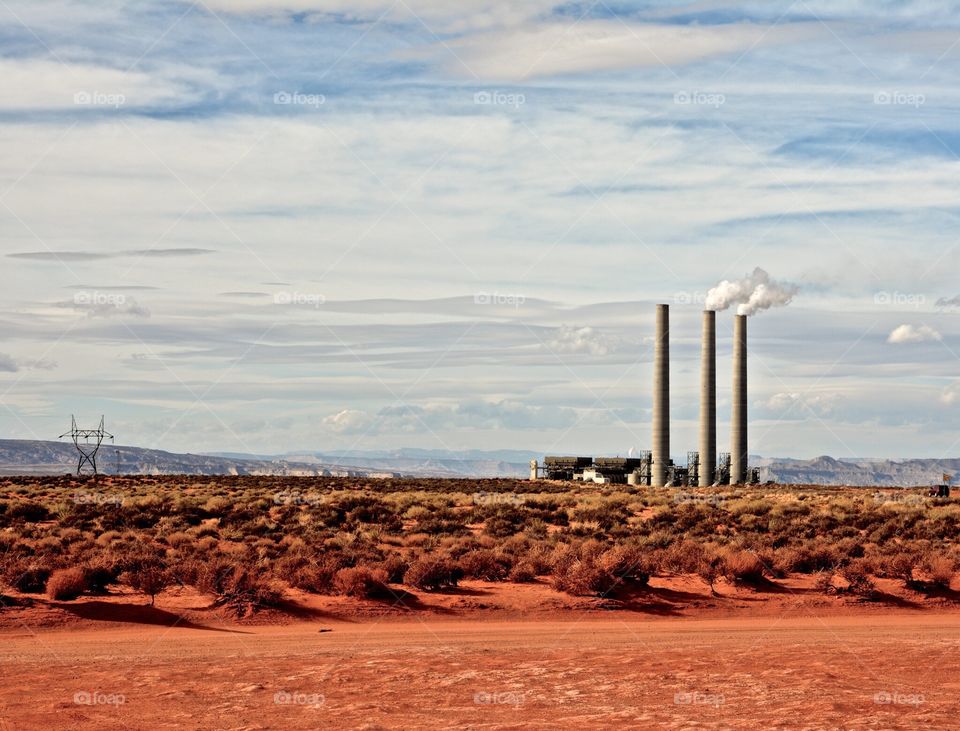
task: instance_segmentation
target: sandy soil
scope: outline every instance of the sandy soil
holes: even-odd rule
[[[914,603],[901,595],[868,604],[806,594],[801,581],[781,592],[761,593],[721,588],[721,597],[711,597],[692,577],[654,588],[641,610],[604,609],[553,593],[548,587],[472,583],[455,593],[427,596],[413,609],[336,598],[302,597],[293,614],[265,614],[247,622],[233,622],[204,608],[204,597],[176,591],[161,596],[155,609],[128,594],[59,605],[36,600],[33,606],[0,611],[0,730],[44,728],[108,729],[527,728],[656,728],[956,729],[960,710],[960,612],[953,603]]]

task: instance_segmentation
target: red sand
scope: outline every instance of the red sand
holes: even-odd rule
[[[0,730],[44,728],[106,729],[527,728],[905,728],[956,729],[960,712],[960,613],[953,605],[889,593],[884,601],[867,604],[814,594],[797,578],[779,593],[721,589],[725,596],[713,597],[693,578],[656,581],[649,595],[614,611],[591,609],[601,603],[564,597],[544,586],[468,583],[457,594],[421,595],[416,611],[339,598],[305,597],[295,616],[266,613],[251,622],[230,622],[206,609],[204,597],[185,593],[164,594],[153,610],[138,596],[125,595],[54,605],[36,599],[33,607],[0,610]]]

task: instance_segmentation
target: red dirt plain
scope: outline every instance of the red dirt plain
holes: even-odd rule
[[[451,592],[427,595],[416,607],[296,593],[287,613],[262,613],[240,622],[206,608],[209,599],[182,588],[162,594],[153,609],[138,595],[124,593],[66,603],[38,600],[0,612],[0,729],[226,729],[413,728],[538,729],[571,728],[951,729],[960,714],[960,614],[951,603],[932,603],[882,583],[884,602],[863,602],[813,593],[807,576],[785,581],[783,590],[768,593],[723,586],[715,598],[697,578],[654,579],[644,609],[602,609],[603,601],[565,596],[540,583],[529,586],[468,581]]]

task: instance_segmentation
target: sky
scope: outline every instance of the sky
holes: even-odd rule
[[[960,160],[960,2],[874,0],[609,2],[386,0],[0,1],[0,438],[52,439],[71,425],[94,426],[102,415],[118,443],[179,451],[273,453],[414,447],[442,449],[529,449],[545,453],[620,454],[650,446],[654,304],[671,304],[673,450],[677,461],[697,445],[700,313],[710,288],[761,269],[797,288],[790,303],[750,317],[750,453],[784,457],[955,457],[960,455]],[[718,437],[721,452],[729,440],[732,310],[718,313]]]

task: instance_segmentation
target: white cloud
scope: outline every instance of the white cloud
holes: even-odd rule
[[[128,107],[152,106],[164,103],[183,104],[193,101],[195,97],[188,80],[210,83],[215,81],[216,75],[205,71],[179,66],[166,66],[160,71],[149,73],[136,70],[124,70],[82,62],[52,60],[32,58],[22,59],[6,58],[0,60],[0,78],[4,78],[4,89],[0,99],[0,110],[29,110],[74,109],[79,112],[94,110],[117,110]]]
[[[560,327],[553,338],[546,343],[546,349],[551,352],[566,354],[585,354],[599,356],[607,355],[614,349],[614,345],[608,337],[589,326],[579,327],[565,325]]]
[[[803,418],[812,413],[818,416],[823,417],[834,415],[838,410],[838,406],[845,401],[844,395],[837,393],[819,393],[779,392],[767,399],[753,404],[762,412],[769,412],[773,416],[789,415],[796,418]]]
[[[335,414],[329,415],[323,419],[324,426],[333,431],[340,434],[359,434],[365,432],[370,428],[373,421],[372,417],[364,411],[348,409],[345,409]]]
[[[953,405],[960,402],[960,382],[956,382],[942,389],[940,399],[943,404],[952,406]]]
[[[814,32],[810,27],[785,25],[774,27],[746,24],[729,24],[718,26],[686,26],[647,24],[614,20],[583,20],[577,23],[550,22],[466,36],[433,48],[428,54],[442,61],[451,73],[488,80],[519,80],[563,74],[582,74],[604,70],[640,67],[676,66],[719,55],[738,53],[757,46],[801,39]],[[412,55],[424,57],[425,51],[414,51]]]
[[[442,433],[453,430],[489,431],[496,430],[539,430],[565,428],[575,422],[577,416],[572,409],[550,406],[531,405],[517,401],[469,399],[461,403],[428,402],[424,404],[402,404],[383,407],[374,415],[360,410],[345,410],[324,418],[324,425],[341,435],[354,435],[366,433],[372,436],[423,433]]]
[[[406,22],[418,25],[422,22],[435,32],[451,32],[514,25],[547,12],[561,4],[555,0],[525,0],[521,3],[514,0],[459,0],[455,3],[448,0],[405,0],[399,3],[392,0],[206,0],[205,5],[219,12],[277,15],[303,13],[317,20],[340,18],[355,21],[371,22],[382,18],[387,22]]]
[[[904,324],[894,329],[888,337],[887,342],[894,344],[915,343],[933,341],[939,341],[943,339],[941,334],[937,331],[929,326],[925,325],[916,326],[909,324]]]

